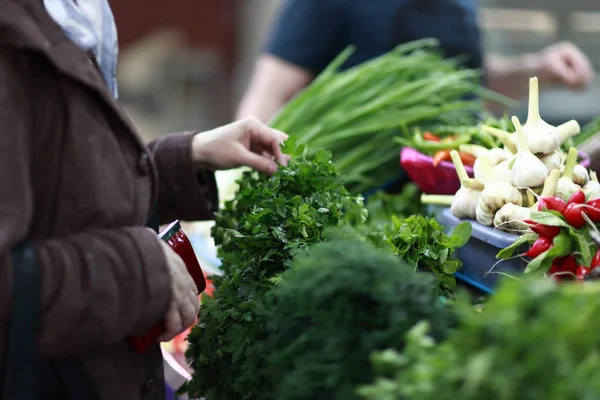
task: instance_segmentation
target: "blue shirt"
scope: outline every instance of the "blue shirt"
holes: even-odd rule
[[[286,0],[267,41],[266,52],[317,74],[323,70],[343,49],[352,44],[356,46],[356,51],[342,68],[348,68],[383,54],[393,49],[396,45],[413,40],[429,37],[437,38],[440,42],[444,55],[448,57],[465,56],[467,66],[473,68],[482,68],[481,34],[477,22],[477,0]]]

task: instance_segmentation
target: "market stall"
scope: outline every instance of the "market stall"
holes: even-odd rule
[[[530,80],[529,117],[523,124],[516,118],[497,118],[486,114],[478,101],[464,99],[473,94],[503,100],[478,88],[474,71],[464,70],[426,49],[431,43],[422,41],[402,46],[395,52],[341,73],[336,69],[346,52],[271,121],[273,126],[292,133],[283,150],[293,159],[271,177],[244,170],[217,175],[222,203],[214,224],[183,224],[206,275],[211,275],[208,295],[203,296],[197,325],[163,348],[171,386],[182,390],[189,397],[209,400],[262,399],[466,399],[475,398],[502,399],[533,398],[506,395],[531,391],[546,399],[600,397],[600,355],[595,347],[589,354],[580,351],[573,338],[586,328],[577,312],[596,318],[599,287],[592,281],[599,270],[600,185],[586,155],[578,152],[576,146],[596,133],[572,120],[552,127],[540,118],[536,77]],[[511,365],[519,363],[518,354],[534,357],[540,366],[567,361],[579,385],[566,384],[567,374],[560,371],[546,372],[564,386],[537,382],[526,388],[527,380],[542,372],[533,367],[511,377]],[[556,336],[558,351],[541,352],[514,338],[524,321],[532,323],[532,337],[541,341],[550,324],[566,323],[570,330]],[[494,295],[477,313],[458,291],[456,278]],[[380,192],[399,176],[400,165],[414,182],[397,193]],[[490,370],[495,356],[503,360],[496,377],[479,374]],[[441,206],[430,213],[420,203]],[[510,379],[503,394],[496,390]],[[425,61],[433,66],[428,70],[420,67]]]

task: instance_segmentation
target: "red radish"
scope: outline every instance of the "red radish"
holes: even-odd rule
[[[581,228],[587,223],[583,215],[585,211],[584,205],[575,203],[570,203],[566,208],[563,214],[567,222],[572,226],[576,228]]]
[[[542,253],[550,249],[553,245],[552,240],[544,237],[539,237],[532,245],[528,251],[524,255],[533,259],[540,255]]]
[[[584,192],[580,190],[571,195],[567,203],[568,204],[573,204],[573,203],[577,204],[581,204],[585,203],[585,199],[586,199]]]
[[[577,270],[577,262],[575,256],[571,254],[563,260],[560,266],[561,266],[562,271],[575,273]]]
[[[575,274],[578,281],[583,281],[590,271],[590,268],[588,268],[584,266],[579,266],[577,269]]]
[[[523,221],[528,224],[532,231],[540,236],[545,238],[552,239],[557,236],[561,232],[561,228],[557,226],[550,226],[539,223],[529,220]]]
[[[596,253],[592,260],[591,264],[591,268],[600,267],[600,248]]]
[[[589,201],[587,204],[586,211],[587,214],[593,222],[600,222],[600,198]]]
[[[540,197],[538,203],[538,211],[544,211],[544,209],[557,211],[563,214],[567,205],[565,201],[560,198],[556,196],[549,196],[545,197]]]

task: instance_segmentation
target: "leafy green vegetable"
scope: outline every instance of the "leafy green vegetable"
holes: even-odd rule
[[[572,138],[572,146],[578,147],[585,143],[590,139],[600,133],[600,115],[581,128],[581,132],[577,135]]]
[[[453,274],[463,265],[460,261],[450,257],[455,249],[464,246],[470,238],[472,231],[471,223],[463,222],[457,226],[451,236],[444,233],[444,227],[438,224],[434,219],[418,215],[413,215],[403,220],[394,218],[391,225],[386,227],[383,232],[373,233],[373,237],[383,238],[393,252],[416,269],[433,273],[437,279],[440,292],[445,295],[452,292],[457,284]],[[381,241],[376,241],[375,245],[384,246]]]
[[[568,256],[572,251],[572,240],[568,232],[562,232],[553,239],[553,245],[549,250],[545,251],[530,261],[525,270],[525,273],[535,272],[539,270],[545,272],[550,268],[554,259],[558,257]]]
[[[538,235],[533,233],[523,234],[523,235],[519,236],[515,242],[509,246],[499,251],[496,256],[497,259],[507,259],[513,256],[516,251],[518,251],[524,247],[524,245],[533,243],[538,237]]]
[[[263,336],[265,322],[257,315],[256,306],[273,286],[277,276],[292,264],[292,253],[322,240],[324,229],[351,221],[355,223],[364,222],[366,215],[361,198],[351,197],[344,187],[331,161],[329,152],[322,150],[307,157],[302,146],[296,148],[292,139],[287,141],[284,151],[295,154],[288,167],[282,167],[271,177],[251,172],[245,173],[239,182],[239,189],[234,199],[226,203],[224,209],[217,215],[214,235],[225,276],[212,278],[215,285],[214,298],[203,304],[199,313],[199,323],[189,335],[189,347],[186,355],[194,370],[193,379],[183,388],[191,397],[212,400],[269,399],[268,387],[260,373],[264,363],[261,356],[252,345]]]
[[[600,287],[599,283],[554,285],[550,280],[526,279],[522,281],[507,280],[490,300],[482,314],[471,312],[471,304],[460,302],[461,327],[454,331],[446,342],[436,346],[427,337],[423,325],[418,326],[408,335],[407,346],[402,354],[390,351],[374,355],[373,360],[381,373],[372,385],[359,389],[365,400],[535,400],[598,399],[600,395],[600,336],[594,334],[600,329]]]
[[[268,369],[264,372],[271,379],[274,388],[273,399],[282,400],[356,400],[355,388],[357,384],[370,382],[373,375],[368,361],[372,351],[390,348],[403,350],[405,333],[416,323],[423,320],[430,321],[433,337],[440,339],[445,338],[455,321],[455,315],[439,301],[435,293],[435,282],[430,276],[412,272],[412,268],[388,252],[375,249],[357,239],[345,239],[318,244],[296,258],[293,267],[282,274],[282,279],[270,293],[264,312],[267,328],[263,343],[258,346],[268,361]]]
[[[440,125],[475,125],[484,111],[483,101],[464,100],[467,96],[480,95],[485,98],[499,98],[496,94],[481,88],[479,71],[461,68],[461,59],[443,59],[436,39],[425,39],[399,45],[395,50],[344,71],[338,69],[353,53],[354,47],[347,48],[302,92],[289,102],[271,121],[271,126],[289,133],[314,149],[327,149],[333,153],[335,166],[346,178],[352,193],[363,193],[369,189],[377,188],[398,176],[398,158],[401,145],[394,145],[393,138],[400,135],[409,138],[413,126],[426,127]]]

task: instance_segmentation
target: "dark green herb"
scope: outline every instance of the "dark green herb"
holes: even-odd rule
[[[460,328],[453,332],[447,341],[435,347],[425,334],[424,326],[420,325],[409,335],[405,351],[401,354],[392,351],[376,354],[373,359],[382,373],[373,385],[360,389],[365,400],[540,400],[591,400],[600,398],[600,337],[594,333],[600,329],[600,285],[596,283],[552,285],[551,281],[526,279],[522,282],[507,280],[500,290],[493,296],[481,315],[469,311],[470,305],[463,302],[461,306],[463,320]]]
[[[192,381],[183,388],[192,397],[213,400],[270,399],[269,389],[261,374],[263,363],[261,356],[252,345],[262,337],[265,323],[256,313],[255,306],[273,286],[273,279],[292,264],[292,252],[321,241],[324,229],[350,221],[354,223],[364,222],[366,212],[360,198],[351,197],[343,186],[327,151],[322,150],[307,158],[302,147],[295,148],[292,141],[287,140],[285,152],[295,154],[288,167],[282,168],[272,177],[247,172],[241,179],[238,193],[217,216],[213,233],[225,273],[223,277],[214,277],[215,289],[213,300],[207,299],[199,314],[199,322],[190,335],[187,356],[195,372]]]
[[[281,280],[271,292],[263,312],[267,323],[267,334],[263,343],[259,346],[268,361],[266,373],[273,383],[275,400],[352,400],[357,398],[355,393],[356,385],[372,381],[372,372],[369,366],[369,356],[373,351],[389,348],[403,350],[405,333],[417,322],[423,320],[430,321],[434,338],[444,338],[455,321],[454,314],[439,301],[435,289],[435,282],[430,276],[414,272],[412,268],[388,252],[376,249],[357,239],[339,238],[335,242],[318,244],[296,258],[293,267],[282,274]]]

